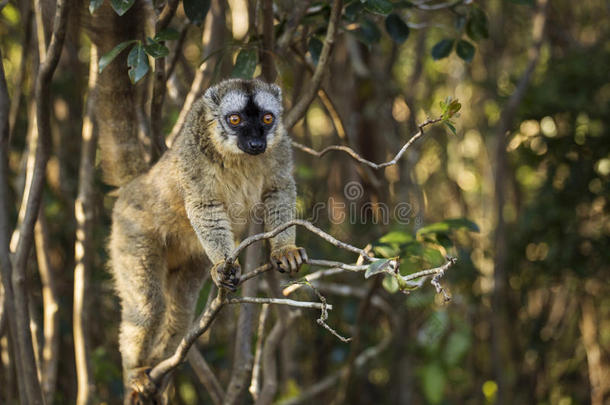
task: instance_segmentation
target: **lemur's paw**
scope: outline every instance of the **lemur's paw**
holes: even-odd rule
[[[217,287],[226,289],[234,293],[237,289],[239,284],[241,273],[241,268],[238,262],[225,266],[225,260],[215,264],[210,271],[212,279]]]
[[[141,367],[130,370],[127,385],[127,391],[125,399],[125,404],[132,405],[159,404],[163,403],[157,398],[156,386],[149,376],[150,367]],[[151,387],[151,386],[155,387],[152,396],[148,395],[147,387]]]
[[[293,273],[298,272],[302,264],[307,262],[308,258],[305,249],[293,245],[289,245],[273,250],[270,256],[270,261],[273,267],[280,272],[286,272]]]

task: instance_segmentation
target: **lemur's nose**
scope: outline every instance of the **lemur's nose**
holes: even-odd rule
[[[264,151],[266,147],[266,143],[264,140],[258,139],[252,139],[248,141],[248,146],[252,151],[259,152]]]

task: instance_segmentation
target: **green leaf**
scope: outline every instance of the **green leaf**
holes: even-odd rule
[[[90,0],[89,3],[89,10],[90,14],[92,14],[102,5],[104,0]]]
[[[120,16],[124,15],[133,5],[135,2],[135,0],[111,0],[111,3],[112,7],[116,13]]]
[[[465,331],[454,331],[449,337],[446,344],[445,349],[445,354],[444,359],[447,365],[452,366],[457,366],[464,356],[465,356],[469,349],[471,344],[471,339],[469,334]]]
[[[354,31],[352,31],[360,41],[367,45],[370,45],[379,41],[381,37],[381,34],[376,24],[372,21],[366,18],[360,25],[360,27]]]
[[[474,56],[475,52],[475,48],[470,42],[463,40],[459,40],[456,46],[456,51],[457,55],[465,61],[467,62],[471,62]]]
[[[446,382],[446,376],[441,366],[436,362],[427,365],[421,369],[422,389],[425,397],[430,404],[438,404],[442,401]]]
[[[365,273],[365,278],[367,279],[376,274],[387,271],[391,261],[391,259],[380,259],[371,263],[368,267]]]
[[[385,15],[389,14],[393,10],[393,6],[391,2],[387,0],[366,0],[365,7],[367,11],[374,13]]]
[[[487,18],[484,12],[477,6],[472,6],[466,25],[466,33],[472,40],[477,41],[488,38],[489,36],[488,27],[488,23]]]
[[[169,53],[169,49],[163,45],[150,38],[147,39],[152,43],[148,45],[143,46],[144,51],[155,59],[164,57],[168,55]]]
[[[414,4],[410,1],[403,0],[401,1],[396,1],[393,3],[393,7],[396,9],[405,8],[410,8],[414,7]]]
[[[176,30],[172,28],[166,28],[155,35],[154,40],[157,41],[177,40],[180,36],[180,33]]]
[[[234,67],[232,72],[231,77],[247,79],[251,79],[253,75],[256,68],[257,62],[257,54],[255,50],[241,50],[237,56]]]
[[[389,292],[391,293],[395,293],[399,290],[399,286],[397,280],[393,275],[387,274],[384,278],[382,282],[382,286]]]
[[[125,41],[121,43],[116,46],[110,51],[102,56],[99,61],[99,73],[101,73],[109,63],[113,61],[120,53],[130,45],[138,41],[134,40],[128,40],[130,41]]]
[[[395,257],[399,255],[400,251],[398,247],[389,245],[388,244],[385,244],[381,245],[377,245],[373,247],[373,252],[374,250],[375,254],[385,258],[391,258]]]
[[[210,8],[211,0],[183,0],[183,5],[185,13],[191,22],[195,24],[202,24]]]
[[[397,231],[392,231],[379,239],[380,242],[385,243],[394,244],[392,243],[400,244],[404,244],[409,242],[413,240],[413,236],[405,232]]]
[[[133,47],[128,56],[127,62],[129,69],[128,73],[130,78],[131,82],[135,84],[149,71],[149,61],[143,46],[139,43]]]
[[[409,28],[405,22],[397,14],[393,13],[387,16],[385,23],[386,30],[394,42],[401,44],[405,42],[408,37],[410,32]]]
[[[451,52],[453,45],[455,41],[451,39],[443,39],[434,45],[431,52],[432,56],[434,60],[438,60],[447,57]]]
[[[314,65],[317,65],[319,58],[323,45],[322,41],[315,37],[312,37],[309,41],[308,45],[308,49],[312,59],[314,63]]]
[[[508,0],[511,1],[511,2],[519,5],[523,5],[534,6],[535,3],[534,0]]]
[[[448,219],[440,222],[434,223],[424,227],[420,228],[417,232],[417,236],[419,236],[431,233],[446,233],[453,230],[460,229],[464,228],[474,232],[478,232],[480,231],[477,225],[473,222],[465,218],[457,218],[453,219]]]
[[[364,6],[363,4],[357,1],[350,3],[345,9],[344,14],[344,15],[347,20],[351,22],[355,22]]]
[[[452,135],[457,135],[456,129],[454,125],[451,122],[447,121],[443,121],[444,125],[454,134]]]
[[[427,262],[427,266],[432,267],[436,267],[440,266],[445,263],[445,259],[443,255],[435,248],[428,247],[424,249],[423,259]]]

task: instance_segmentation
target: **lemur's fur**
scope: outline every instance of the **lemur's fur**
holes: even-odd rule
[[[240,270],[238,262],[225,269],[224,259],[235,248],[235,239],[246,227],[250,208],[259,203],[263,204],[265,229],[270,229],[294,217],[296,192],[292,174],[292,153],[290,141],[281,123],[282,108],[280,88],[258,81],[229,80],[212,87],[194,104],[174,145],[147,171],[143,149],[137,138],[137,122],[135,104],[135,87],[129,82],[125,60],[127,52],[123,53],[100,73],[95,93],[97,112],[95,118],[99,133],[103,176],[108,185],[120,186],[112,217],[113,222],[109,245],[110,266],[122,307],[122,316],[119,339],[126,393],[125,404],[138,403],[138,389],[148,369],[173,352],[190,324],[205,272],[210,268],[212,279],[221,288],[236,289]],[[123,41],[142,38],[144,34],[144,16],[147,12],[144,1],[138,0],[123,17],[118,17],[106,1],[89,20],[90,35],[101,56]],[[295,246],[295,230],[289,229],[270,239],[272,264],[280,271],[296,271],[306,258],[305,252]],[[227,123],[226,111],[242,113],[248,125],[233,127]],[[259,116],[270,109],[275,118],[273,125],[260,125]],[[258,139],[258,149],[248,150],[248,136]],[[162,404],[168,399],[162,395],[156,400]],[[262,138],[267,148],[260,149]]]
[[[248,222],[248,216],[255,204],[263,203],[265,229],[269,230],[294,217],[296,190],[292,174],[292,154],[290,141],[281,123],[281,97],[279,87],[256,81],[228,80],[210,89],[193,106],[182,132],[171,149],[145,174],[136,178],[121,188],[113,212],[113,223],[109,247],[116,288],[123,304],[120,343],[126,385],[130,386],[131,371],[155,364],[173,352],[191,321],[206,267],[213,265],[212,278],[218,286],[234,290],[239,279],[239,268],[237,264],[223,272],[224,260],[235,247],[235,234],[240,234]],[[225,119],[220,109],[221,104],[237,102],[234,97],[275,100],[277,121],[266,135],[266,151],[256,155],[242,152],[236,142],[237,136],[227,133]],[[292,227],[270,240],[273,263],[283,262],[282,270],[297,271],[304,258],[304,251],[295,247],[295,233]],[[238,104],[233,109],[238,112],[244,106]]]

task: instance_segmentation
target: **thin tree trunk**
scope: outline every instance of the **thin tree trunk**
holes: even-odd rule
[[[42,286],[43,310],[43,331],[42,354],[40,361],[40,368],[42,387],[46,402],[50,404],[55,393],[59,353],[59,310],[57,284],[55,279],[57,273],[52,269],[48,253],[49,238],[48,231],[48,226],[42,208],[39,213],[38,221],[35,227],[35,242],[39,273]]]
[[[77,223],[75,250],[74,291],[73,324],[75,357],[78,386],[77,395],[77,405],[84,405],[92,402],[92,395],[95,389],[90,362],[90,346],[87,334],[89,330],[89,311],[86,305],[86,300],[94,250],[93,243],[94,206],[94,190],[95,158],[98,131],[95,129],[93,119],[95,107],[95,87],[97,79],[98,65],[97,49],[93,44],[91,49],[87,104],[83,122],[81,151],[79,175],[78,194],[75,203],[75,215]]]

